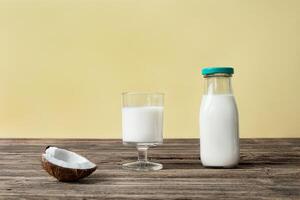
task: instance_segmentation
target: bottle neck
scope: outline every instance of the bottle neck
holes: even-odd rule
[[[214,75],[209,75],[205,76],[204,87],[204,95],[218,95],[222,94],[227,95],[231,95],[232,93],[231,79],[231,75],[225,74],[212,74]]]

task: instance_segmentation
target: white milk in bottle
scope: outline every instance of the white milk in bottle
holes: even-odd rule
[[[207,68],[201,69],[205,79],[205,86],[201,104],[200,113],[200,155],[203,166],[210,167],[223,167],[228,168],[236,166],[239,161],[239,131],[238,112],[234,96],[233,95],[231,85],[231,77],[233,73],[233,68],[229,67],[215,67],[211,68]]]

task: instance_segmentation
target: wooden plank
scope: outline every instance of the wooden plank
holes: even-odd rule
[[[149,156],[164,165],[164,169],[157,172],[132,172],[123,170],[120,164],[137,159],[135,148],[124,146],[120,140],[74,139],[0,139],[0,199],[120,199],[222,199],[300,199],[300,138],[290,138],[286,139],[241,139],[241,161],[238,167],[234,169],[213,169],[203,168],[199,159],[199,139],[177,139],[165,140],[163,145],[150,149]],[[64,183],[58,182],[41,169],[40,160],[41,153],[47,144],[66,148],[79,153],[87,157],[98,165],[97,171],[89,177],[76,183]]]

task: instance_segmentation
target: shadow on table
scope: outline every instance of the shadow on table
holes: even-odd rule
[[[79,180],[75,182],[66,182],[69,184],[84,184],[82,185],[95,184],[101,182],[103,182],[103,180],[100,180],[102,179],[96,177],[96,178],[92,176],[90,177],[89,177]]]
[[[271,157],[266,158],[265,156],[257,157],[255,158],[257,159],[251,159],[241,156],[241,158],[239,164],[235,167],[231,169],[248,169],[260,167],[280,166],[289,165],[289,166],[295,164],[296,166],[298,162],[299,163],[300,158],[298,157],[290,157],[270,158]],[[181,161],[177,161],[167,160],[161,161],[163,160],[157,161],[163,164],[163,169],[167,170],[174,169],[225,169],[227,168],[209,167],[204,167],[199,159],[193,159],[195,160]]]
[[[201,163],[202,162],[193,163],[187,162],[189,163],[167,163],[161,162],[163,165],[163,170],[180,169],[202,169],[203,167]]]

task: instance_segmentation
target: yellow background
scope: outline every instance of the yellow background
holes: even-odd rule
[[[233,85],[240,112],[240,137],[300,137],[300,0],[294,0],[92,0],[0,0],[0,137],[58,137],[121,138],[120,93],[126,91],[158,91],[166,93],[165,106],[165,121],[164,136],[170,138],[198,137],[198,114],[203,85],[200,70],[202,66],[231,65],[235,67]]]

